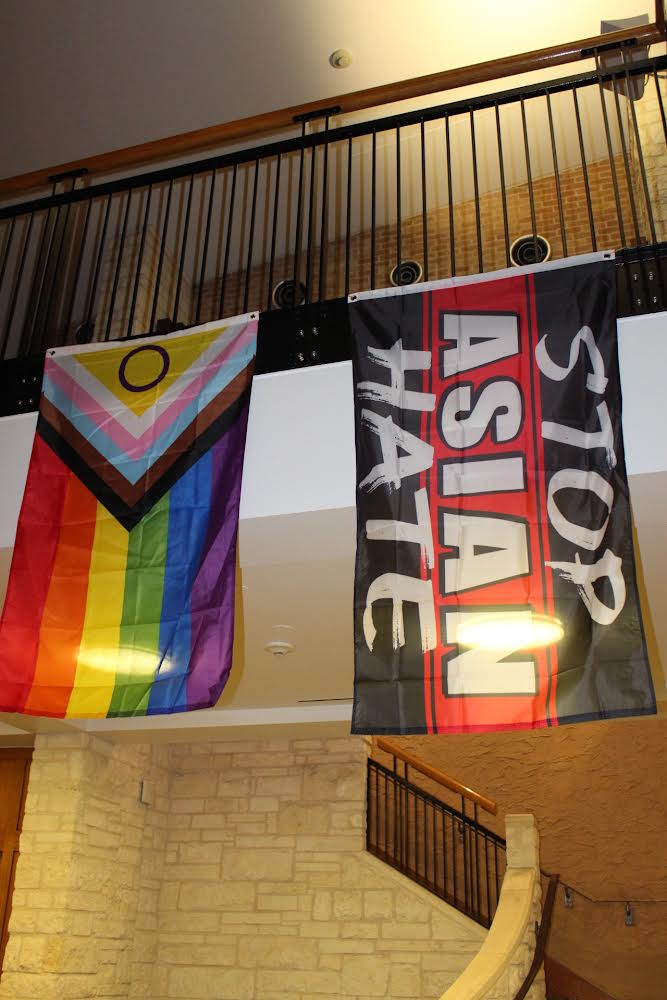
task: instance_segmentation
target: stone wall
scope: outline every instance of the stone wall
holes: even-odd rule
[[[218,744],[171,748],[172,783],[171,808],[160,910],[158,960],[153,987],[153,998],[256,998],[282,1000],[388,997],[438,998],[472,958],[486,935],[482,928],[364,852],[366,749],[359,737],[325,741],[305,740],[267,744]]]
[[[77,1000],[96,997],[127,999],[151,996],[150,985],[156,951],[157,910],[166,831],[168,779],[161,748],[139,746],[123,747],[84,735],[37,736],[32,762],[3,973],[0,982],[0,1000]],[[139,801],[141,780],[150,780],[154,793],[154,805],[148,808]]]
[[[372,997],[437,999],[469,964],[488,932],[364,851],[364,826],[367,745],[361,738],[158,746],[113,744],[91,736],[50,735],[37,737],[26,808],[0,1000],[139,1000],[306,1000],[368,1000]],[[519,972],[524,973],[532,957],[526,947]]]

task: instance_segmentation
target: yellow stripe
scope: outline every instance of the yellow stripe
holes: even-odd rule
[[[66,713],[66,717],[106,717],[114,690],[119,661],[120,626],[122,618],[129,532],[98,502],[96,524],[91,558],[88,590],[83,631],[79,651],[74,685]]]

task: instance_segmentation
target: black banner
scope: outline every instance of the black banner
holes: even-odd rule
[[[424,733],[538,727],[589,719],[655,713],[655,702],[639,610],[621,426],[621,400],[616,341],[614,261],[602,258],[573,265],[553,265],[487,280],[445,281],[424,291],[391,290],[358,296],[350,305],[355,381],[358,534],[355,588],[355,700],[352,730],[357,733]]]

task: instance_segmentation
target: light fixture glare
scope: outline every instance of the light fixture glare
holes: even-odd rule
[[[528,612],[524,615],[510,614],[506,616],[496,614],[492,617],[475,616],[471,621],[460,624],[457,632],[456,641],[460,644],[480,649],[497,650],[516,650],[540,648],[559,642],[564,636],[563,625],[559,619]]]

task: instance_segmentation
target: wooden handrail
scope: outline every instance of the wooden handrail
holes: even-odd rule
[[[376,746],[381,750],[401,760],[408,766],[453,792],[466,798],[490,814],[497,815],[497,805],[494,801],[463,784],[437,768],[423,761],[413,753],[402,749],[399,745],[383,737],[376,737]]]
[[[663,41],[665,37],[664,14],[660,22],[659,0],[656,0],[656,22],[528,52],[365,89],[338,96],[235,120],[36,170],[0,180],[0,195],[14,195],[47,186],[54,176],[85,170],[90,174],[105,174],[132,167],[210,148],[241,139],[274,133],[294,126],[296,116],[310,116],[326,108],[337,107],[341,114],[349,113],[534,71],[589,58],[596,49],[608,49],[631,44],[646,46]]]
[[[551,875],[549,881],[546,897],[542,912],[542,916],[537,935],[534,955],[528,972],[519,990],[515,995],[514,1000],[524,1000],[528,993],[544,961],[546,947],[550,930],[556,891],[559,881],[559,875]]]

